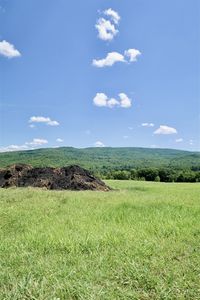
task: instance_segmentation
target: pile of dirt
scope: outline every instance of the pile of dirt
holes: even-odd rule
[[[4,188],[13,187],[37,187],[44,188],[52,190],[89,190],[108,191],[109,187],[105,185],[105,183],[99,179],[90,174],[90,172],[76,165],[60,168],[42,167],[44,168],[33,168],[32,166],[23,164],[18,164],[5,168],[7,169],[0,169],[0,187]]]

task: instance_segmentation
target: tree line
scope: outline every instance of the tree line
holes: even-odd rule
[[[136,180],[145,181],[166,182],[200,182],[200,171],[194,171],[190,169],[179,170],[168,168],[152,168],[148,167],[150,168],[129,169],[123,170],[124,169],[116,170],[118,169],[111,170],[113,169],[107,170],[102,170],[96,174],[98,176],[103,179],[125,180]]]

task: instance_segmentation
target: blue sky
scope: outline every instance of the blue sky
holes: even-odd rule
[[[121,146],[160,147],[193,150],[200,150],[200,115],[199,82],[200,78],[199,67],[199,0],[193,0],[110,0],[88,0],[84,1],[48,0],[0,0],[0,151],[62,146],[86,147],[97,146]]]

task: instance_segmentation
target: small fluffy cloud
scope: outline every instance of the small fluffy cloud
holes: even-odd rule
[[[6,147],[0,147],[0,152],[11,152],[16,151],[27,150],[28,148],[28,146],[26,145],[10,145]]]
[[[57,126],[60,124],[57,121],[53,120],[52,121],[49,117],[37,116],[33,116],[29,119],[29,123],[43,123],[50,126]]]
[[[103,93],[97,93],[93,100],[94,105],[101,107],[103,107],[107,106],[108,96]]]
[[[105,144],[103,142],[99,141],[95,142],[94,146],[97,147],[105,147]]]
[[[177,134],[177,130],[175,128],[164,125],[160,125],[160,127],[154,131],[154,134],[160,135],[164,135]]]
[[[100,67],[111,66],[117,62],[124,62],[124,56],[117,52],[112,52],[107,54],[106,58],[98,60],[94,59],[92,64],[94,65],[92,66]]]
[[[130,62],[135,62],[137,61],[137,57],[141,55],[141,52],[139,50],[135,49],[129,49],[125,51],[124,54],[124,55],[128,57]]]
[[[139,50],[135,49],[129,49],[124,52],[124,55],[117,52],[112,52],[108,53],[106,57],[102,59],[93,59],[92,65],[96,67],[103,68],[101,67],[113,66],[115,63],[120,62],[126,63],[131,62],[129,63],[135,62],[137,61],[137,57],[142,54],[141,53]]]
[[[42,145],[46,144],[49,142],[45,139],[35,138],[30,142],[26,142],[25,145],[39,146]]]
[[[111,18],[115,24],[118,24],[120,20],[120,16],[119,16],[118,12],[114,11],[114,10],[110,8],[104,11],[104,13],[105,15],[111,17]]]
[[[99,18],[95,26],[98,32],[98,37],[103,40],[106,41],[110,41],[117,35],[118,31],[119,30],[115,27],[118,25],[120,18],[119,14],[115,11],[112,9],[110,8],[104,11],[103,12],[104,17]],[[106,19],[104,18],[105,16],[106,18]]]
[[[64,142],[64,140],[60,138],[58,138],[57,137],[56,142],[60,143]]]
[[[177,144],[178,143],[183,142],[183,138],[179,138],[175,140]]]
[[[13,45],[8,42],[4,40],[0,42],[0,55],[2,55],[9,58],[17,57],[21,56],[21,53],[16,49],[15,49],[14,45]]]
[[[118,100],[114,98],[108,98],[108,96],[106,94],[102,93],[97,93],[93,100],[94,105],[100,107],[107,107],[111,108],[115,107],[130,108],[132,104],[132,100],[124,93],[120,93],[119,95],[119,99]]]
[[[194,142],[191,138],[191,140],[189,140],[189,145],[192,145],[190,146],[194,145]]]
[[[120,106],[120,102],[114,98],[112,98],[108,100],[106,106],[109,106],[107,107],[112,108],[116,106]]]
[[[154,127],[154,124],[152,123],[142,123],[141,126],[146,127]]]
[[[98,37],[103,40],[107,41],[111,41],[118,32],[117,28],[116,30],[114,23],[113,25],[110,20],[107,20],[103,18],[99,18],[101,19],[98,19],[97,24],[95,26],[98,31]]]
[[[11,145],[4,147],[0,147],[0,152],[11,152],[16,151],[31,150],[38,146],[41,146],[46,144],[49,142],[45,139],[35,138],[30,142],[26,142],[25,144],[21,145]]]
[[[120,106],[124,108],[128,108],[131,107],[132,103],[131,99],[124,93],[120,93],[119,95],[120,99]]]
[[[47,121],[47,125],[52,126],[59,126],[59,123],[58,122],[54,120],[55,121],[51,120],[48,122]]]

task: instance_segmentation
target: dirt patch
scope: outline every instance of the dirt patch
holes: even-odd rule
[[[0,187],[4,188],[13,187],[35,187],[46,188],[52,190],[88,190],[109,191],[110,189],[104,182],[99,179],[95,177],[87,170],[75,165],[61,168],[52,168],[48,167],[38,168],[33,168],[32,166],[23,164],[16,164],[18,165],[13,165],[4,169],[0,169]]]

